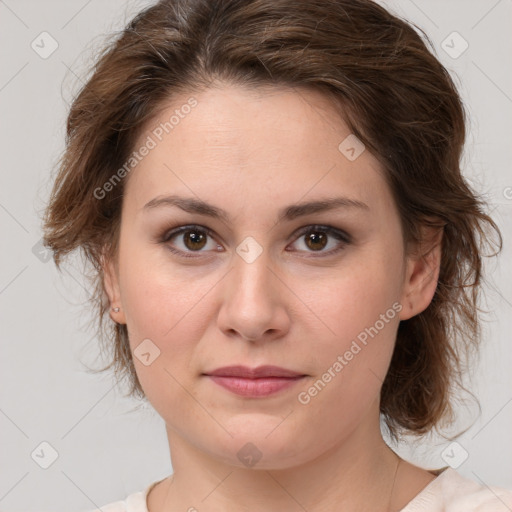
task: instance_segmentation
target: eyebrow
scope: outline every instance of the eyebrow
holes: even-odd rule
[[[354,208],[367,211],[370,209],[368,205],[358,200],[344,197],[335,197],[294,204],[285,207],[279,211],[278,218],[278,222],[286,221],[290,221],[300,217],[315,213],[327,211],[342,208]],[[166,196],[158,196],[148,202],[143,208],[145,212],[161,206],[175,206],[189,213],[207,216],[220,220],[226,223],[230,222],[230,215],[224,210],[201,200],[196,198],[190,198],[173,195]]]

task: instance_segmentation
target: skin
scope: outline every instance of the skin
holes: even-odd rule
[[[402,460],[395,475],[398,458],[382,439],[379,423],[379,395],[392,355],[399,322],[418,314],[429,305],[437,284],[440,256],[440,235],[425,230],[425,243],[406,253],[398,211],[377,159],[366,149],[355,161],[349,161],[337,147],[351,132],[325,96],[307,89],[247,88],[218,82],[215,86],[193,95],[198,103],[129,174],[124,194],[119,246],[116,258],[105,262],[105,287],[112,305],[121,311],[110,313],[114,321],[127,324],[132,352],[147,338],[161,351],[148,367],[134,356],[136,372],[149,401],[165,421],[174,474],[154,487],[148,498],[148,510],[152,512],[196,509],[200,511],[272,511],[389,510],[400,510],[435,478],[432,473]],[[220,387],[201,373],[231,364],[281,366],[308,375],[291,388],[265,398],[243,398]],[[305,405],[298,402],[298,393],[309,389],[351,345],[357,335],[375,323],[396,302],[402,308],[326,386]],[[363,202],[368,208],[344,207],[277,223],[278,211],[290,204],[340,196]],[[150,200],[169,194],[198,198],[225,210],[231,219],[227,222],[167,205],[143,208]],[[309,245],[298,229],[315,224],[331,226],[350,234],[351,243],[345,243],[328,234],[327,246]],[[183,233],[167,241],[160,241],[165,231],[191,223],[210,229],[212,234],[198,251]],[[170,117],[191,95],[175,96],[147,126],[135,147],[141,146],[153,128]],[[235,250],[250,235],[264,251],[249,264]],[[246,443],[253,443],[263,456],[253,467],[246,466],[236,455]],[[170,246],[194,257],[189,258],[172,253]]]

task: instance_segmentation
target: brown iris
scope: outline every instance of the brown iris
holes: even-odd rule
[[[184,238],[184,242],[186,247],[191,250],[199,250],[203,248],[206,242],[206,234],[201,232],[197,230],[190,230],[183,233]]]
[[[327,243],[327,237],[326,233],[323,233],[318,231],[314,231],[306,235],[306,245],[311,249],[316,250],[320,250],[324,248]]]

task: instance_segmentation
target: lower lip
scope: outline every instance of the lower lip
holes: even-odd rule
[[[268,396],[291,387],[303,378],[303,376],[298,376],[293,378],[275,377],[270,377],[254,379],[235,377],[212,376],[207,376],[215,383],[236,394],[248,397],[263,397]]]

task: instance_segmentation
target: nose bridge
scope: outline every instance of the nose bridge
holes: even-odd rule
[[[237,249],[237,253],[234,257],[232,276],[233,284],[232,291],[234,296],[240,301],[259,301],[272,302],[272,281],[275,277],[270,267],[271,264],[268,251],[258,244],[259,248],[254,245],[254,242],[248,241],[239,245]]]
[[[223,297],[219,319],[220,327],[225,331],[235,331],[244,338],[255,340],[263,336],[267,331],[282,332],[286,327],[288,320],[285,306],[281,303],[282,295],[278,289],[282,285],[274,273],[268,251],[262,250],[256,257],[254,251],[255,246],[244,247],[241,243],[236,253],[242,249],[241,254],[235,254],[233,260],[233,266],[228,275],[228,285]],[[249,250],[244,252],[244,248]],[[251,253],[251,257],[246,256]]]

